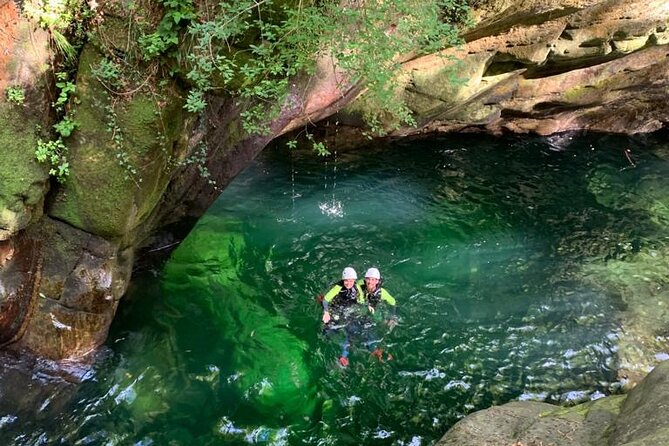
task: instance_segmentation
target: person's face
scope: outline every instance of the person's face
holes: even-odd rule
[[[343,282],[344,287],[347,289],[348,289],[352,288],[355,282],[355,279],[344,279]]]
[[[379,282],[379,279],[375,278],[367,277],[363,280],[365,280],[366,287],[369,291],[373,291],[377,289],[376,288]]]

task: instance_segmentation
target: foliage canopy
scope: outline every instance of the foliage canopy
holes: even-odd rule
[[[395,123],[415,124],[412,113],[395,93],[394,80],[403,59],[425,53],[433,52],[459,43],[458,27],[468,22],[467,0],[222,0],[215,4],[204,0],[120,0],[112,7],[127,11],[130,22],[127,35],[130,40],[125,49],[102,46],[103,58],[91,71],[113,97],[124,98],[147,85],[148,78],[141,72],[156,73],[157,67],[186,82],[189,89],[184,108],[193,113],[204,111],[210,92],[239,99],[243,128],[249,134],[267,134],[269,122],[278,115],[296,78],[316,75],[318,61],[330,61],[341,75],[342,87],[360,85],[367,89],[368,116],[364,116],[374,131],[382,132],[379,116],[392,116]],[[83,0],[31,0],[26,7],[27,14],[49,31],[67,66],[75,67],[74,55],[88,35],[84,32],[87,22],[100,23],[102,15],[83,7]],[[36,151],[36,158],[52,165],[51,173],[63,182],[68,173],[65,139],[80,125],[72,118],[75,83],[59,78],[57,84],[59,95],[53,105],[60,119],[54,128],[59,136],[41,144]],[[162,19],[151,26],[146,20],[157,1],[162,10]],[[314,141],[314,147],[321,154],[328,153],[323,144]],[[64,38],[66,34],[75,40],[73,46]]]
[[[319,56],[329,56],[345,74],[343,83],[363,83],[371,95],[378,114],[389,113],[405,123],[414,124],[410,111],[394,95],[393,79],[400,67],[400,57],[435,51],[459,43],[457,26],[468,21],[468,8],[465,0],[322,0],[318,1],[238,0],[225,0],[212,7],[198,5],[192,0],[160,0],[165,10],[164,17],[154,32],[140,37],[139,41],[146,59],[169,56],[189,67],[186,77],[192,85],[184,108],[199,113],[206,105],[206,93],[213,90],[222,90],[229,95],[248,100],[249,105],[243,112],[245,130],[250,133],[262,133],[270,110],[270,117],[278,112],[288,91],[290,79],[300,74],[313,75],[316,70],[316,61]],[[377,116],[369,115],[367,121],[374,125]]]

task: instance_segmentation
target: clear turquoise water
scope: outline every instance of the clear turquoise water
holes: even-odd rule
[[[309,153],[270,148],[230,185],[163,267],[137,275],[109,335],[108,352],[82,384],[47,418],[28,411],[0,427],[9,444],[34,444],[40,437],[54,444],[216,445],[221,444],[431,444],[459,419],[474,410],[520,398],[569,403],[616,392],[617,343],[623,304],[619,295],[584,278],[584,266],[620,259],[647,246],[665,246],[666,233],[642,198],[621,194],[667,176],[663,136],[633,139],[610,136],[495,138],[462,135],[372,147],[324,160]],[[359,343],[353,347],[348,369],[336,365],[340,339],[321,335],[320,309],[313,298],[326,290],[348,264],[362,272],[370,266],[380,267],[387,289],[397,298],[400,323],[392,332],[377,330],[393,360],[378,361]]]

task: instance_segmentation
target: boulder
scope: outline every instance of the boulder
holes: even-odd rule
[[[636,387],[629,393],[612,428],[608,446],[656,446],[669,444],[669,417],[664,416],[668,406],[669,394],[669,361],[665,361],[657,367]]]
[[[479,411],[467,416],[452,427],[436,445],[440,446],[538,446],[542,445],[563,446],[656,446],[669,444],[669,419],[661,415],[666,409],[669,396],[669,361],[665,361],[658,366],[636,387],[626,395],[615,395],[569,407],[562,408],[539,402],[513,402]]]
[[[602,439],[606,430],[615,419],[625,396],[612,396],[606,398],[581,404],[570,408],[560,408],[546,403],[526,401],[509,403],[477,412],[466,417],[455,425],[436,445],[441,446],[509,446],[513,445],[534,446],[544,445],[563,446],[582,446],[594,444],[604,444]]]

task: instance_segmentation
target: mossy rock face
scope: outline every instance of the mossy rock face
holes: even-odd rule
[[[107,237],[126,237],[149,215],[160,200],[185,143],[181,132],[185,121],[180,92],[173,83],[168,82],[160,89],[160,93],[140,92],[113,100],[91,71],[101,61],[101,56],[92,46],[88,46],[81,55],[77,83],[77,97],[80,102],[74,115],[80,126],[67,143],[69,147],[70,176],[49,206],[48,214],[88,232]]]
[[[8,239],[42,215],[44,197],[48,189],[48,173],[46,167],[37,163],[34,152],[37,145],[37,137],[35,131],[38,120],[34,117],[30,118],[17,111],[18,106],[0,102],[0,177],[2,181],[0,188],[0,240]]]
[[[46,80],[50,55],[48,34],[42,30],[36,29],[26,20],[20,16],[17,6],[12,2],[0,2],[0,17],[5,20],[0,31],[0,213],[0,240],[6,240],[38,219],[42,214],[44,197],[48,189],[48,171],[46,167],[38,164],[34,153],[37,146],[37,128],[38,124],[43,128],[49,125],[50,120],[48,111],[50,100],[47,96]],[[9,100],[9,88],[21,92],[22,100],[15,97],[13,102]]]

